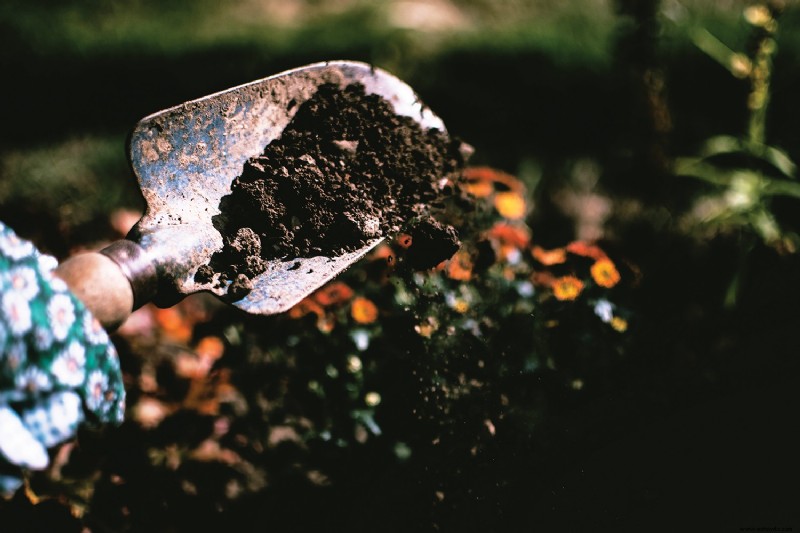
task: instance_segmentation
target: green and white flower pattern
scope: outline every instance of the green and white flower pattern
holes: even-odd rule
[[[11,467],[39,469],[48,466],[46,449],[73,436],[80,423],[121,423],[123,419],[125,395],[117,354],[105,331],[78,299],[70,293],[65,283],[52,273],[57,264],[54,258],[39,253],[31,243],[21,239],[0,222],[0,466],[5,463],[0,476],[0,493],[14,491],[21,482],[19,477],[5,473]]]

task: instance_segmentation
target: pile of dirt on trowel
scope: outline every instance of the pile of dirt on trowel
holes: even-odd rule
[[[224,249],[213,256],[209,266],[200,267],[196,280],[209,283],[219,271],[219,281],[236,280],[246,288],[248,280],[264,271],[266,262],[324,255],[333,256],[359,249],[371,240],[398,232],[412,221],[437,230],[425,232],[425,250],[420,250],[415,263],[426,269],[451,256],[459,246],[455,230],[430,220],[430,206],[437,206],[459,180],[464,163],[459,142],[437,130],[425,130],[409,117],[397,115],[390,104],[379,96],[365,93],[363,85],[353,84],[342,89],[334,85],[323,85],[313,97],[301,105],[280,137],[267,145],[263,153],[248,160],[241,174],[232,184],[232,194],[223,198],[215,224],[224,237]]]

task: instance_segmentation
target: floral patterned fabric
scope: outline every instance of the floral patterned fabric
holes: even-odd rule
[[[71,437],[81,423],[119,423],[123,420],[125,396],[117,354],[106,333],[99,323],[53,272],[58,263],[53,257],[40,254],[31,243],[19,238],[0,222],[0,493],[14,491],[21,482],[19,468],[44,469],[49,463],[47,449]]]

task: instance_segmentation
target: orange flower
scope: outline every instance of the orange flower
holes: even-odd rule
[[[526,212],[526,203],[524,197],[518,192],[510,191],[499,192],[495,195],[494,204],[499,214],[505,218],[516,220],[523,218]]]
[[[447,265],[447,274],[449,278],[460,281],[469,281],[471,278],[473,264],[470,255],[466,252],[462,250],[457,252],[449,261]]]
[[[563,248],[558,248],[550,250],[546,250],[539,246],[534,246],[532,250],[532,256],[540,263],[545,266],[550,266],[564,263],[566,260],[566,250]]]
[[[580,256],[592,258],[596,260],[607,257],[604,251],[595,245],[589,244],[583,241],[574,241],[566,246],[566,250],[571,253]]]
[[[628,329],[628,324],[626,320],[620,317],[614,316],[611,321],[610,324],[612,328],[619,332],[624,332]]]
[[[155,317],[158,324],[164,331],[172,331],[181,327],[184,321],[179,311],[174,306],[169,308],[159,308],[155,309]]]
[[[457,312],[461,314],[466,313],[469,309],[469,303],[462,299],[456,299],[453,303],[452,308]]]
[[[351,316],[357,323],[364,324],[368,324],[374,322],[378,316],[378,310],[375,304],[370,300],[364,297],[357,297],[352,301],[351,312]]]
[[[544,286],[552,286],[555,281],[554,276],[550,272],[544,271],[535,271],[531,276],[531,280],[535,285]]]
[[[502,172],[486,166],[472,166],[464,169],[463,174],[464,179],[468,180],[483,181],[493,181],[496,175],[502,174]]]
[[[195,350],[195,351],[200,358],[215,360],[222,356],[224,352],[224,343],[219,337],[213,336],[209,336],[200,340]]]
[[[316,325],[319,330],[324,333],[328,333],[332,331],[335,327],[337,323],[336,317],[331,314],[324,316],[319,318]]]
[[[464,188],[471,194],[477,198],[482,198],[486,197],[490,195],[494,192],[494,187],[491,182],[483,181],[473,181],[465,184]]]
[[[192,326],[183,314],[175,307],[163,309],[155,309],[155,315],[156,321],[161,328],[164,335],[169,338],[178,342],[185,343],[190,340],[192,333]]]
[[[293,306],[288,312],[289,317],[295,319],[301,318],[311,313],[316,315],[316,325],[319,330],[325,332],[329,332],[335,328],[336,320],[334,313],[327,313],[321,304],[330,305],[336,304],[348,300],[352,295],[352,290],[340,281],[332,284],[331,290],[325,291],[325,287],[309,297],[302,300]]]
[[[392,249],[387,244],[383,243],[379,245],[369,253],[369,258],[372,260],[386,260],[389,256],[393,255]]]
[[[581,293],[584,287],[583,281],[573,276],[564,276],[554,280],[552,287],[555,298],[562,301],[575,300]]]
[[[516,226],[501,222],[494,225],[487,233],[488,237],[494,240],[498,241],[502,244],[511,245],[517,248],[522,248],[527,246],[530,240],[530,234],[527,228]]]
[[[598,259],[591,267],[590,271],[593,279],[598,285],[607,288],[611,288],[619,282],[621,277],[613,262],[607,258]]]
[[[289,317],[295,319],[301,318],[312,312],[316,314],[319,320],[323,318],[325,313],[323,309],[320,305],[310,298],[305,298],[293,306],[288,312]]]
[[[406,249],[410,247],[412,243],[412,238],[409,234],[401,233],[395,237],[395,242],[402,248]]]
[[[200,380],[204,378],[208,373],[213,363],[211,360],[198,357],[188,352],[180,352],[174,359],[174,366],[176,374],[189,379]]]
[[[439,323],[436,318],[431,316],[414,326],[415,331],[422,337],[429,338],[437,331],[439,327]]]
[[[463,176],[468,185],[468,191],[471,184],[484,183],[501,183],[511,190],[520,191],[524,188],[522,182],[512,175],[487,167],[469,167],[464,170]]]
[[[353,295],[352,289],[344,283],[339,281],[328,284],[317,291],[311,296],[318,304],[324,307],[344,302],[350,299]]]

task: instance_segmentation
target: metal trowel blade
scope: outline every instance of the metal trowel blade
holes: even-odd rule
[[[389,73],[360,62],[338,61],[309,65],[236,87],[167,109],[144,118],[135,127],[129,139],[128,153],[131,166],[137,178],[147,205],[145,214],[127,237],[140,245],[155,266],[158,276],[158,293],[154,301],[160,305],[170,305],[186,295],[200,291],[209,291],[251,314],[270,314],[283,312],[343,271],[383,240],[372,240],[356,251],[333,257],[322,256],[269,261],[267,269],[252,280],[253,289],[240,300],[228,293],[230,284],[199,283],[194,278],[198,268],[209,263],[212,255],[223,248],[223,237],[214,226],[212,217],[219,214],[221,197],[231,194],[231,184],[241,173],[245,160],[262,153],[267,144],[279,137],[299,107],[315,94],[321,84],[336,84],[342,87],[355,83],[363,84],[367,93],[378,94],[392,104],[397,114],[411,117],[423,127],[445,131],[442,121],[423,105],[409,86]]]

